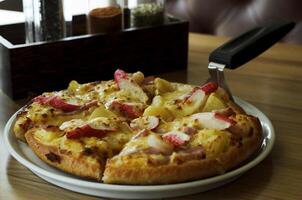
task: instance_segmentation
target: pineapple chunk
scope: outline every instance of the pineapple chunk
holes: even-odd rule
[[[51,143],[52,142],[56,139],[62,136],[60,133],[51,131],[48,131],[44,129],[39,129],[41,130],[36,131],[34,137],[35,135],[35,138],[39,140],[41,142],[45,144]]]
[[[135,82],[133,81],[132,83],[130,80],[126,79],[121,79],[118,81],[118,85],[120,89],[120,94],[121,96],[125,96],[127,100],[130,96],[130,98],[139,102],[147,103],[145,102],[147,102],[149,98],[148,97],[141,87]]]
[[[164,99],[160,96],[155,96],[152,101],[152,106],[156,106],[159,107],[164,105]]]
[[[229,132],[210,129],[204,129],[195,134],[191,140],[190,145],[193,147],[201,145],[205,148],[207,158],[213,158],[220,154],[221,153],[227,151],[227,150],[230,145],[230,138],[228,137],[228,133]]]
[[[80,85],[77,81],[73,80],[69,83],[68,90],[67,88],[68,92],[72,93],[76,93],[79,89],[81,85],[81,83]]]
[[[122,150],[123,146],[133,137],[134,133],[126,131],[125,133],[122,129],[121,131],[117,131],[113,133],[109,134],[105,137],[103,139],[108,145],[107,150],[111,149],[112,151],[116,153]]]
[[[160,106],[148,106],[150,107],[146,108],[143,114],[143,116],[155,116],[159,117],[164,120],[166,121],[170,121],[174,118],[172,114],[169,110],[164,107]]]
[[[113,118],[117,118],[117,116],[112,112],[110,110],[106,109],[104,105],[101,105],[93,111],[89,118],[89,120],[99,117]]]
[[[154,81],[155,86],[157,90],[156,89],[157,94],[161,94],[174,91],[174,89],[173,85],[169,82],[165,80],[160,78],[156,78]]]
[[[204,107],[202,111],[203,112],[210,112],[214,110],[218,110],[221,109],[226,108],[226,106],[222,99],[215,93],[212,93],[208,98]]]
[[[78,153],[82,152],[84,148],[82,143],[76,140],[70,140],[65,137],[67,136],[63,137],[62,137],[60,145],[60,149],[64,149],[68,150],[72,152],[76,152]]]
[[[141,85],[143,83],[144,79],[144,74],[142,72],[138,71],[138,72],[133,73],[131,79],[139,85]]]

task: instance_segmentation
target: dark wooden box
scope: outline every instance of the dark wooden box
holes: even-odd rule
[[[112,79],[113,73],[118,67],[130,72],[141,70],[147,75],[160,73],[173,70],[186,69],[187,65],[188,51],[188,22],[170,18],[164,25],[151,27],[127,29],[123,31],[110,34],[84,35],[73,36],[59,41],[24,44],[24,24],[17,24],[4,26],[0,26],[0,84],[3,91],[14,99],[26,97],[29,93],[33,93],[37,94],[46,91],[51,91],[66,88],[70,80],[76,80],[82,83],[90,81]],[[77,22],[73,33],[81,34],[79,30],[84,28]]]

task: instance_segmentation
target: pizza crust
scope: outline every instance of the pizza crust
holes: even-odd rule
[[[78,155],[70,151],[60,149],[57,145],[47,145],[42,143],[36,138],[34,134],[35,134],[36,128],[34,128],[25,133],[25,137],[27,142],[30,147],[40,159],[49,164],[61,170],[80,177],[91,179],[98,181],[100,181],[104,170],[104,166],[105,162],[103,162],[98,159],[90,157],[82,154]]]

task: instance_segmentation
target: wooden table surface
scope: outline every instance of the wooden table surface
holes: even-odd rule
[[[231,72],[227,72],[226,77],[228,83],[234,95],[238,96],[254,105],[264,112],[272,121],[276,131],[277,139],[273,150],[269,156],[261,163],[245,174],[237,180],[229,184],[217,189],[195,195],[178,198],[179,199],[277,199],[302,199],[302,78],[302,46],[298,46],[287,44],[277,44],[268,51],[256,59],[241,68]],[[11,157],[3,145],[2,141],[3,129],[8,118],[22,105],[13,101],[0,91],[0,200],[21,200],[28,199],[35,200],[45,199],[52,200],[81,199],[90,200],[99,198],[80,194],[63,189],[48,183],[39,178]],[[163,76],[171,80],[186,81],[193,84],[199,84],[205,81],[208,76],[207,69],[207,60],[209,52],[222,43],[226,41],[226,38],[203,35],[191,34],[190,37],[189,60],[189,66],[187,71],[183,71],[164,74]]]

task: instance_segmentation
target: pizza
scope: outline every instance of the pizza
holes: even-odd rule
[[[221,174],[240,166],[243,162],[250,158],[260,148],[262,141],[262,130],[258,118],[245,113],[241,107],[231,100],[226,91],[212,81],[201,86],[170,82],[161,78],[145,77],[142,72],[128,73],[119,69],[115,71],[113,80],[81,84],[75,81],[71,81],[67,89],[54,92],[46,92],[32,99],[17,115],[14,127],[14,133],[17,139],[26,142],[36,155],[45,162],[54,167],[76,176],[110,184],[133,184],[144,185],[177,183],[201,179]]]

